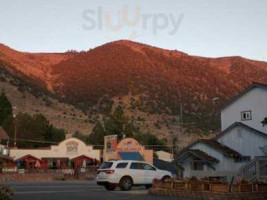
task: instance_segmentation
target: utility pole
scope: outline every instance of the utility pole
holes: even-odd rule
[[[180,104],[180,122],[181,132],[183,135],[183,106],[181,102]]]
[[[17,109],[16,107],[12,107],[13,109],[14,124],[14,147],[16,147],[17,143],[17,117],[16,113]]]

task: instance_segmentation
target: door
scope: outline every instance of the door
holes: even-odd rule
[[[129,174],[133,179],[134,184],[144,184],[144,180],[145,172],[144,168],[143,163],[136,162],[132,162],[129,169],[130,170],[130,174]]]
[[[145,163],[141,164],[143,165],[144,171],[144,183],[147,184],[152,184],[152,183],[156,176],[156,168],[150,165],[150,164]]]

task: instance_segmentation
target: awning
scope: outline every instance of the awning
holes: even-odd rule
[[[122,160],[139,160],[139,161],[143,160],[143,159],[139,152],[118,152],[119,155]]]

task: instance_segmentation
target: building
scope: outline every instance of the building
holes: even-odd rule
[[[11,171],[12,172],[15,167],[15,165],[12,158],[8,155],[8,151],[5,145],[2,144],[7,144],[9,140],[9,137],[4,129],[0,126],[0,173],[5,172],[7,172]]]
[[[230,100],[221,110],[221,125],[222,131],[215,137],[209,140],[199,140],[182,150],[176,157],[175,161],[184,167],[184,177],[189,177],[194,176],[199,178],[204,177],[224,177],[229,179],[233,176],[241,176],[244,178],[254,178],[267,180],[267,128],[263,122],[267,115],[267,86],[262,84],[255,83]]]
[[[153,150],[146,150],[144,146],[140,145],[139,142],[132,138],[125,138],[121,140],[118,144],[116,144],[117,140],[117,137],[113,136],[106,136],[105,140],[109,142],[105,142],[105,147],[104,152],[105,158],[104,160],[106,161],[114,159],[117,160],[143,160],[149,163],[153,164]]]
[[[55,169],[59,169],[72,168],[77,169],[94,167],[99,165],[101,154],[101,150],[95,150],[92,145],[87,145],[79,139],[75,138],[70,138],[61,142],[57,145],[53,145],[47,148],[27,149],[10,148],[10,155],[14,160],[18,167],[22,167],[28,169],[32,169],[37,168],[46,169],[50,168]]]
[[[173,160],[173,154],[162,150],[158,151],[155,152],[158,157],[158,159],[168,162],[172,162]]]
[[[252,84],[252,85],[241,92],[233,98],[229,100],[221,110],[221,126],[222,132],[236,122],[240,122],[250,127],[260,131],[267,134],[267,126],[263,126],[263,123],[262,123],[267,116],[267,85],[256,83]]]

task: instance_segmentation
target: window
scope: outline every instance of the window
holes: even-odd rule
[[[123,169],[127,167],[128,163],[127,162],[125,163],[121,163],[117,164],[116,168],[121,169]]]
[[[143,168],[146,170],[150,170],[155,171],[156,169],[150,165],[149,164],[143,163]]]
[[[100,167],[100,169],[108,169],[112,167],[113,163],[114,162],[104,162]]]
[[[135,162],[131,164],[130,169],[134,169],[143,170],[144,168],[143,163],[139,163]]]
[[[241,156],[243,157],[235,158],[235,163],[242,163],[247,162],[251,160],[251,157],[249,156]]]
[[[204,164],[203,163],[195,162],[194,162],[192,166],[192,170],[203,171],[204,169]]]
[[[252,111],[245,111],[241,112],[241,121],[253,120],[252,119]]]

